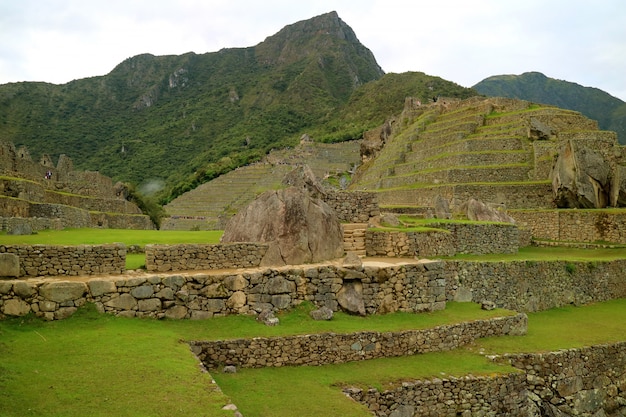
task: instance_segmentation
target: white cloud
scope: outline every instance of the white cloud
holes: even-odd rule
[[[626,4],[621,0],[601,0],[594,2],[579,0],[442,0],[438,1],[414,0],[323,0],[300,2],[281,0],[252,1],[234,0],[182,0],[175,2],[160,0],[22,0],[0,3],[0,83],[29,80],[63,83],[72,79],[106,74],[124,59],[142,53],[151,53],[156,55],[213,52],[225,47],[253,46],[289,24],[334,10],[353,29],[362,43],[372,50],[382,68],[388,72],[421,71],[469,86],[489,76],[506,73],[519,74],[528,71],[540,71],[548,76],[600,88],[626,101]]]

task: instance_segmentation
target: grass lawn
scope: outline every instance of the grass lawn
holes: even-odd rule
[[[345,385],[382,388],[397,384],[399,380],[443,375],[490,374],[512,370],[485,360],[478,352],[497,353],[547,350],[626,340],[626,298],[584,307],[570,307],[529,314],[529,335],[484,339],[469,348],[447,352],[316,367],[293,367],[258,369],[241,369],[235,374],[213,373],[223,393],[218,390],[208,374],[200,372],[199,366],[184,340],[263,336],[327,331],[346,332],[368,329],[379,331],[426,327],[458,321],[489,317],[495,313],[481,310],[474,304],[450,303],[445,311],[423,314],[395,314],[360,318],[337,313],[330,322],[316,322],[308,318],[309,304],[280,316],[281,324],[275,327],[262,326],[250,317],[235,316],[199,321],[180,321],[120,318],[99,314],[92,308],[84,308],[67,320],[46,322],[31,317],[0,320],[0,416],[232,416],[232,411],[220,410],[231,399],[246,417],[274,416],[371,416],[364,408],[348,399],[341,393],[340,387]]]
[[[147,244],[206,243],[211,244],[218,243],[224,231],[173,231],[118,229],[106,229],[85,228],[81,229],[45,230],[29,235],[9,235],[0,232],[0,244],[13,245],[27,244],[31,245],[38,244],[61,245],[69,246],[87,244],[91,245],[113,243],[123,243],[127,246],[136,245],[143,247]],[[126,269],[133,270],[145,267],[145,255],[141,253],[128,253],[126,259]]]
[[[138,245],[142,247],[148,244],[204,243],[218,243],[223,231],[172,231],[150,230],[83,228],[81,229],[43,230],[31,235],[8,235],[4,233],[0,233],[0,243],[9,245],[26,244],[74,245],[91,244],[122,243],[128,245]]]

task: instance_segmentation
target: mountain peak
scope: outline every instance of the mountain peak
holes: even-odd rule
[[[361,44],[351,27],[341,20],[336,11],[331,12],[291,24],[286,26],[274,35],[268,37],[255,47],[258,60],[266,65],[289,64],[313,56],[327,56],[334,53],[346,57],[354,67],[353,70],[362,83],[380,78],[384,73],[376,61],[371,51]],[[369,68],[366,74],[361,73],[364,67]]]

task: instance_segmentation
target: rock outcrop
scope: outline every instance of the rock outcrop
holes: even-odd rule
[[[611,167],[610,161],[598,150],[590,148],[581,143],[569,140],[563,143],[551,174],[552,187],[554,192],[556,206],[563,208],[600,208],[607,207],[610,203],[611,188],[620,185],[614,181],[617,175]]]
[[[472,198],[468,200],[466,207],[466,212],[469,220],[478,221],[483,221],[502,222],[515,224],[515,220],[505,212],[504,207],[495,206],[486,204],[478,200]]]
[[[270,245],[261,265],[269,265],[301,264],[339,258],[343,255],[343,237],[339,221],[334,211],[323,201],[314,197],[303,187],[291,187],[284,189],[265,192],[245,208],[232,217],[228,223],[221,241],[225,243],[230,242],[262,242]]]

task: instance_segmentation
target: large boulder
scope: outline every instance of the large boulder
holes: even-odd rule
[[[290,187],[285,189],[268,191],[264,193],[230,219],[221,238],[222,243],[237,242],[260,242],[269,244],[269,248],[262,262],[264,266],[308,263],[340,258],[343,254],[343,234],[336,213],[322,200],[312,197],[305,187]]]
[[[569,140],[562,145],[551,174],[552,185],[556,205],[561,208],[601,208],[606,207],[610,204],[611,184],[613,176],[611,165],[600,152]]]

